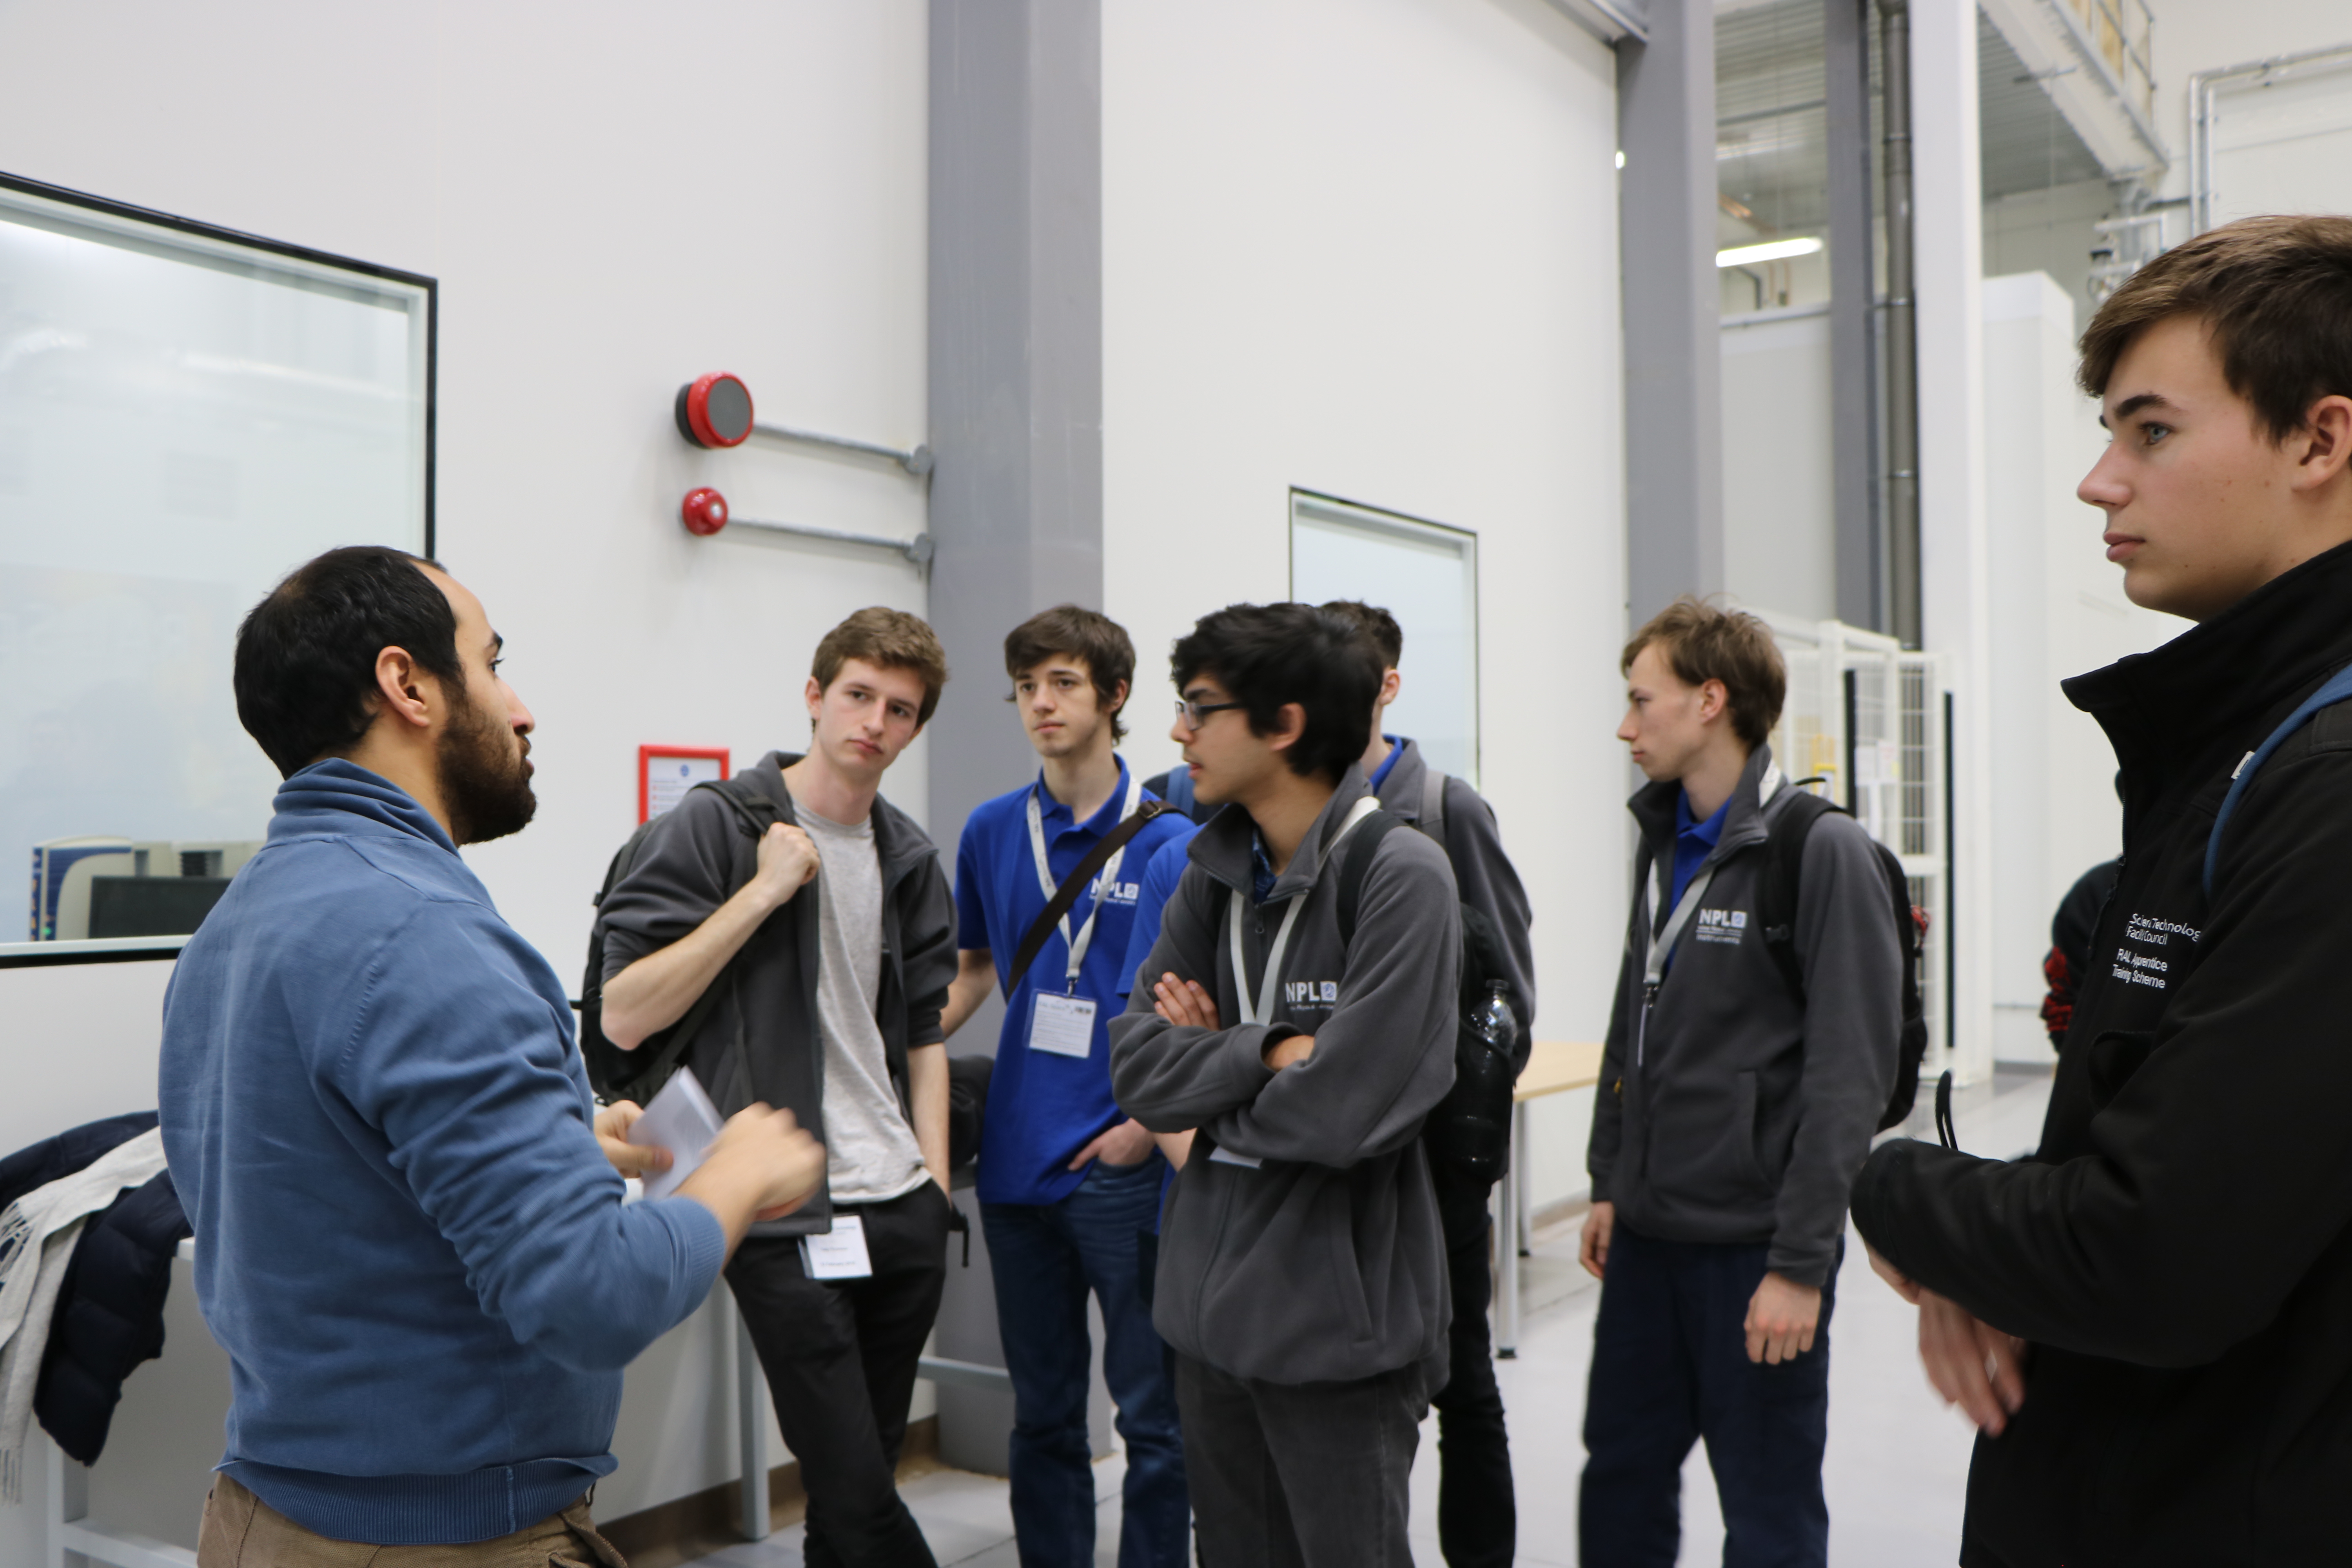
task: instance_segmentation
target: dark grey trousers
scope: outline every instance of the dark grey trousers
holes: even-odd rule
[[[1407,1535],[1409,1479],[1429,1395],[1424,1370],[1416,1364],[1360,1381],[1286,1385],[1233,1376],[1178,1353],[1176,1384],[1202,1568],[1413,1568]]]

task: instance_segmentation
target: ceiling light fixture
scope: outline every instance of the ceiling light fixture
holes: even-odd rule
[[[1717,268],[1731,268],[1816,254],[1823,249],[1823,241],[1816,236],[1762,243],[1718,250],[1715,258]]]

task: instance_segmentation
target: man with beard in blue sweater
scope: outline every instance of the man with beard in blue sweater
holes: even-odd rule
[[[620,1562],[592,1527],[584,1494],[617,1464],[609,1451],[627,1362],[695,1309],[754,1219],[797,1207],[823,1181],[824,1151],[784,1113],[757,1105],[737,1115],[674,1198],[624,1208],[622,1175],[670,1162],[624,1141],[638,1108],[593,1106],[564,991],[545,960],[502,921],[457,848],[519,831],[532,816],[528,711],[497,672],[501,645],[477,598],[431,563],[386,548],[334,550],[297,570],[249,615],[237,634],[235,680],[240,720],[286,776],[267,839],[183,952],[166,1000],[160,1089],[165,1151],[196,1237],[196,1288],[207,1324],[233,1362],[226,1453],[205,1507],[200,1568],[301,1568],[357,1561],[352,1546],[436,1546],[436,1568],[524,1561]]]

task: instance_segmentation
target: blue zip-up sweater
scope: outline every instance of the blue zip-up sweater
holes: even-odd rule
[[[521,1529],[568,1505],[617,1464],[609,1452],[627,1362],[700,1304],[719,1271],[725,1238],[716,1216],[690,1198],[623,1207],[623,1182],[601,1153],[565,992],[545,960],[504,922],[440,826],[404,791],[353,763],[331,760],[298,772],[279,787],[268,839],[184,948],[166,997],[160,1089],[165,1152],[195,1235],[198,1300],[234,1370],[225,1470],[295,1522],[333,1539],[384,1544],[469,1543]]]

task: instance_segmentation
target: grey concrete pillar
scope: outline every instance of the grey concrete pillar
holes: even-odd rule
[[[1650,0],[1647,41],[1628,38],[1617,45],[1620,143],[1625,160],[1621,181],[1621,255],[1624,342],[1629,611],[1636,626],[1680,594],[1717,592],[1725,586],[1721,380],[1718,307],[1713,0]]]
[[[932,0],[929,12],[929,393],[932,475],[929,525],[937,545],[929,588],[930,617],[950,658],[953,681],[929,729],[930,830],[950,865],[964,821],[974,805],[1032,777],[1037,763],[1003,695],[1003,637],[1026,616],[1062,601],[1102,606],[1100,0]],[[943,1357],[1002,1365],[984,1243],[975,1235],[970,1270],[952,1265],[936,1342]],[[950,1463],[1002,1475],[1011,1420],[1010,1396],[943,1385],[940,1390],[942,1450]],[[993,1002],[963,1027],[951,1049],[992,1054],[1001,1013]],[[978,1206],[968,1191],[958,1199],[978,1230]],[[1097,1449],[1108,1434],[1098,1413]]]
[[[1831,295],[1833,542],[1837,616],[1850,625],[1886,630],[1886,563],[1879,494],[1878,378],[1870,129],[1868,0],[1824,0],[1825,86]]]

